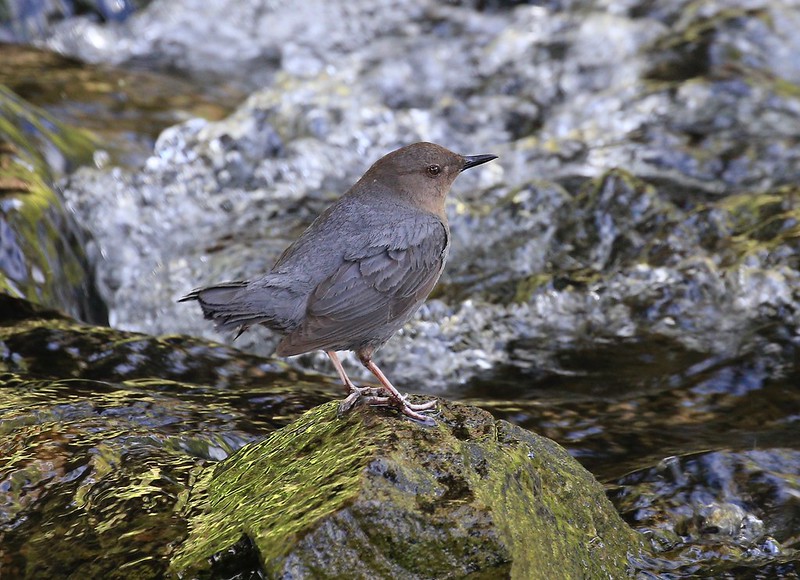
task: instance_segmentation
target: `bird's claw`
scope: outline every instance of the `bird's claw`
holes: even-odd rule
[[[339,405],[338,414],[342,415],[350,410],[357,404],[366,404],[372,406],[393,406],[408,417],[425,424],[431,425],[434,421],[429,417],[418,412],[434,409],[436,405],[435,400],[419,404],[408,403],[407,395],[395,396],[388,389],[369,387],[357,387],[353,385],[349,394]]]
[[[413,404],[408,402],[408,395],[404,394],[402,398],[402,402],[409,408],[414,411],[422,411],[434,409],[436,406],[436,400],[431,400],[427,402],[419,404]]]
[[[340,402],[337,413],[341,416],[349,411],[358,404],[367,404],[375,406],[390,405],[390,399],[385,393],[384,388],[364,387],[358,387],[351,385],[349,394],[344,400]]]

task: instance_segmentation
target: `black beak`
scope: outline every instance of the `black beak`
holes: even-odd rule
[[[490,161],[497,158],[497,155],[485,154],[484,155],[464,156],[465,163],[463,167],[462,166],[462,171],[482,164]]]

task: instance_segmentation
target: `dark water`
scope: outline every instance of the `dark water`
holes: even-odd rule
[[[640,574],[656,577],[797,578],[800,519],[800,377],[796,360],[794,342],[784,342],[783,350],[763,337],[741,352],[716,356],[691,351],[663,340],[647,339],[592,345],[559,356],[557,369],[546,370],[516,366],[473,382],[468,389],[469,401],[491,410],[495,415],[557,440],[609,487],[609,496],[630,525],[650,538],[659,557],[638,563]],[[533,345],[520,345],[522,355]]]
[[[557,369],[507,367],[471,383],[461,397],[481,402],[509,420],[559,441],[602,480],[611,480],[630,471],[651,465],[665,457],[721,448],[739,450],[779,447],[797,447],[800,416],[800,396],[798,367],[781,363],[754,345],[748,351],[729,355],[712,355],[692,351],[663,339],[645,339],[590,345],[559,355]]]

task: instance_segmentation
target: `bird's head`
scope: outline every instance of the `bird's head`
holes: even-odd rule
[[[462,171],[495,159],[495,155],[462,156],[436,144],[425,142],[419,142],[397,149],[378,160],[367,172],[364,177],[365,182],[378,182],[394,195],[417,206],[444,217],[444,204],[445,198],[455,180]]]

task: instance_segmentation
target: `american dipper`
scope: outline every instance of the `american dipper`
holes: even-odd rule
[[[408,416],[427,423],[428,419],[418,412],[434,408],[435,401],[412,405],[401,395],[372,360],[373,354],[417,311],[437,282],[444,267],[449,245],[449,230],[444,204],[449,189],[460,172],[495,159],[495,155],[462,156],[435,144],[422,142],[403,147],[379,159],[345,194],[320,215],[302,235],[284,251],[268,274],[253,280],[230,282],[194,290],[179,301],[198,300],[206,318],[214,321],[217,329],[237,331],[236,338],[253,324],[261,324],[283,335],[275,354],[288,357],[316,350],[325,350],[350,395],[339,405],[342,413],[361,399],[372,405],[392,405]],[[335,351],[354,350],[363,365],[380,381],[382,388],[357,387],[349,379]]]

